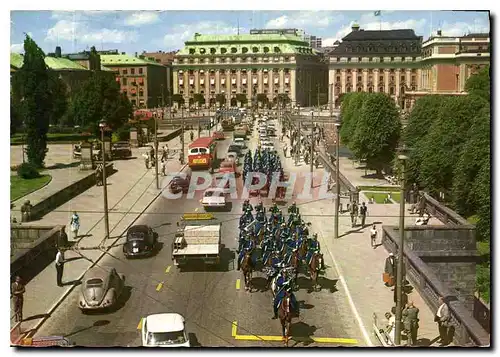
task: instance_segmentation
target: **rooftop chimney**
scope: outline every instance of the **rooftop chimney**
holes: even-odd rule
[[[359,25],[360,24],[354,23],[351,28],[353,32],[354,31],[359,31],[360,27]]]
[[[56,58],[60,58],[62,55],[61,47],[60,46],[56,46],[55,52],[55,56]]]
[[[442,36],[442,30],[437,30],[437,36]]]

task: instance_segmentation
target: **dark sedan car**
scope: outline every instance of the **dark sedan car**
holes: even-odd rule
[[[145,225],[136,225],[129,228],[127,232],[126,241],[123,247],[123,252],[126,258],[133,257],[137,257],[149,255],[152,255],[157,247],[158,241],[158,234],[151,228]]]
[[[120,141],[113,144],[112,150],[112,154],[113,158],[127,158],[132,156],[132,152],[130,143],[127,141]]]
[[[190,181],[190,177],[188,176],[182,177],[184,176],[174,176],[170,182],[169,187],[171,192],[174,193],[179,193],[181,190],[183,193],[187,193],[189,189]]]

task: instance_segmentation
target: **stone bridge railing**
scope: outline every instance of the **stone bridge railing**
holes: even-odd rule
[[[446,225],[453,226],[472,226],[470,223],[454,211],[438,201],[426,193],[424,193],[425,201],[426,208],[431,216],[435,217]]]
[[[488,346],[490,343],[490,337],[488,333],[473,316],[470,311],[462,302],[458,300],[457,294],[443,284],[437,276],[427,264],[405,243],[404,255],[404,259],[406,267],[406,277],[410,282],[418,291],[432,311],[437,311],[438,307],[438,299],[440,295],[446,298],[450,309],[452,321],[455,329],[454,340],[458,346]],[[399,230],[397,227],[383,226],[383,230],[382,243],[387,250],[396,254],[399,240]]]

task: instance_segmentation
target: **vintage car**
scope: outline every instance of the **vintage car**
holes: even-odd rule
[[[200,201],[206,210],[210,208],[221,208],[225,207],[227,203],[226,200],[226,196],[225,192],[223,188],[209,188],[204,192],[203,197]]]
[[[112,147],[112,157],[115,158],[127,158],[132,156],[132,151],[130,143],[127,141],[121,141],[114,143]]]
[[[228,160],[231,160],[235,162],[237,166],[240,164],[239,158],[237,153],[235,152],[228,152],[226,156],[227,161]]]
[[[236,167],[237,165],[235,161],[230,159],[226,159],[220,163],[219,173],[234,173],[236,176],[237,174],[237,169]]]
[[[142,347],[190,347],[189,336],[185,328],[185,321],[182,315],[175,313],[162,313],[147,316],[141,320],[141,327]]]
[[[178,175],[173,177],[169,184],[169,188],[172,193],[179,193],[181,190],[183,193],[187,193],[189,189],[190,181],[190,177],[188,176],[182,176]]]
[[[233,144],[231,144],[228,148],[227,152],[233,152],[237,153],[238,156],[242,156],[242,150],[241,146]]]
[[[221,131],[214,131],[212,135],[212,137],[216,139],[217,140],[224,140],[225,138],[225,136],[223,132]]]
[[[90,310],[95,310],[109,308],[115,304],[124,290],[124,286],[125,278],[123,274],[118,274],[114,268],[109,270],[102,267],[96,266],[86,272],[82,280],[78,307],[84,312]]]
[[[123,252],[126,258],[142,256],[148,255],[152,255],[157,247],[158,241],[158,235],[153,229],[146,225],[134,225],[128,229],[126,237],[126,241],[123,246]]]

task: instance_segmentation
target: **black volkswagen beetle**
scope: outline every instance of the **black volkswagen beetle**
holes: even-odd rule
[[[133,257],[137,257],[141,256],[152,255],[157,247],[158,241],[158,234],[151,228],[146,225],[136,225],[129,228],[127,232],[126,241],[123,247],[123,252],[126,258]]]

